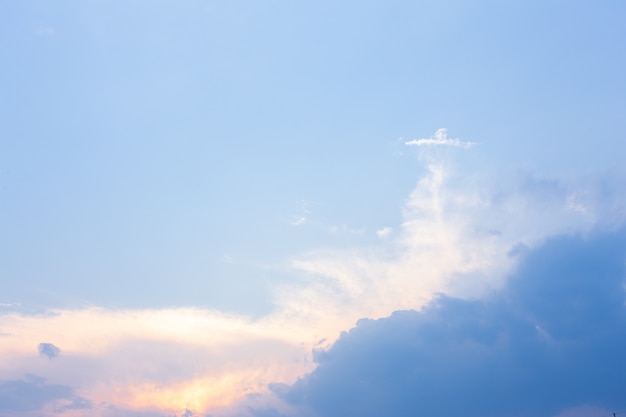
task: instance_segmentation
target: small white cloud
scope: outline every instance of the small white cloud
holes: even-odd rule
[[[475,145],[475,142],[463,141],[457,138],[447,138],[447,129],[443,128],[439,128],[436,132],[433,137],[427,138],[418,139],[414,139],[410,141],[405,142],[405,145],[410,146],[448,146],[465,148],[469,148]]]
[[[384,227],[376,231],[377,236],[382,239],[389,237],[392,232],[392,228],[390,227]]]
[[[20,303],[4,303],[0,302],[0,307],[10,308],[13,307],[19,307],[21,306]]]
[[[294,214],[289,222],[292,226],[298,226],[302,225],[307,222],[308,216],[311,212],[310,207],[312,203],[307,200],[299,200],[295,203],[297,204],[296,214]]]
[[[294,216],[292,220],[291,219],[290,224],[294,226],[298,226],[303,224],[306,223],[306,216]]]
[[[565,204],[565,210],[583,214],[589,214],[589,210],[584,204],[579,201],[578,200],[576,196],[572,194],[570,194],[569,196],[568,194]]]

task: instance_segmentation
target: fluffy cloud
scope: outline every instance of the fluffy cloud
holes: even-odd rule
[[[281,412],[264,408],[252,413],[257,416],[273,415],[338,417],[391,415],[406,416],[437,414],[481,417],[580,415],[576,410],[620,410],[626,407],[623,389],[626,384],[626,362],[622,359],[626,346],[626,315],[624,287],[626,272],[626,229],[615,232],[578,236],[563,236],[552,238],[539,247],[526,253],[503,289],[482,300],[465,300],[441,295],[420,311],[397,311],[388,318],[376,320],[361,320],[355,328],[341,336],[331,349],[318,353],[319,368],[291,386],[277,386],[273,391],[292,408],[283,407]]]
[[[384,239],[388,238],[391,234],[393,230],[389,227],[384,227],[376,231],[376,233],[379,238]]]

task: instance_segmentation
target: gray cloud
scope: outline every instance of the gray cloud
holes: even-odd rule
[[[93,409],[94,407],[92,401],[84,398],[76,397],[71,399],[69,403],[59,407],[58,411],[74,410],[78,410]]]
[[[60,352],[60,348],[59,348],[53,344],[49,343],[41,343],[38,345],[38,349],[40,356],[44,356],[51,360],[59,356]]]
[[[96,404],[89,399],[78,396],[72,387],[65,385],[49,383],[46,379],[36,375],[25,375],[22,379],[8,380],[0,380],[0,416],[5,417],[19,416],[30,417],[45,417],[57,415],[62,416],[69,412],[71,416],[78,411],[84,410],[84,415],[94,415],[110,417],[165,417],[163,413],[157,410],[133,410],[101,402]],[[179,417],[190,417],[196,415],[183,412]]]
[[[626,410],[626,398],[622,390],[626,385],[626,309],[624,305],[624,278],[626,274],[626,230],[587,237],[555,237],[539,248],[521,254],[523,260],[509,278],[507,287],[485,300],[473,301],[441,296],[421,311],[398,311],[388,318],[376,320],[361,320],[355,329],[343,334],[330,350],[316,353],[320,367],[293,385],[273,385],[271,390],[289,406],[282,411],[260,407],[251,412],[257,417],[269,415],[343,417],[439,415],[461,415],[469,417],[552,416],[565,411],[576,416],[576,407],[585,406],[601,410]]]
[[[53,403],[59,400],[67,400],[72,402],[78,399],[71,387],[63,385],[48,384],[45,379],[34,375],[27,375],[23,379],[17,380],[8,380],[0,381],[0,412],[5,413],[10,413],[34,411],[39,410],[47,404]]]

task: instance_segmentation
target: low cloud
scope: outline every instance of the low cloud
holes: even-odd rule
[[[61,310],[44,315],[0,315],[0,327],[12,330],[5,343],[0,344],[0,375],[15,379],[26,372],[41,375],[56,385],[80,387],[80,396],[95,402],[112,404],[125,410],[159,410],[163,413],[178,413],[185,409],[202,411],[209,407],[225,406],[251,392],[263,391],[265,386],[274,381],[293,381],[312,367],[308,346],[313,343],[307,329],[280,317],[268,317],[259,322],[246,318],[198,309],[144,310],[116,311],[101,309]],[[63,348],[63,355],[49,362],[32,360],[33,339],[44,338],[57,341]],[[43,357],[55,357],[55,346],[48,342],[40,345]]]
[[[384,227],[376,231],[377,236],[382,239],[385,239],[389,237],[393,231],[391,227]]]
[[[508,278],[508,284],[495,294],[480,300],[466,300],[440,295],[420,311],[397,311],[388,318],[361,320],[355,328],[341,336],[331,349],[318,354],[319,368],[293,385],[276,387],[273,394],[286,403],[282,408],[259,408],[252,412],[253,416],[364,417],[370,416],[461,415],[471,417],[501,417],[525,415],[540,417],[580,415],[589,411],[623,410],[626,406],[623,388],[626,384],[626,362],[622,359],[626,346],[626,315],[624,287],[626,272],[626,229],[587,236],[556,236],[528,253]]]
[[[116,310],[97,308],[53,311],[35,315],[13,312],[0,315],[0,328],[5,335],[0,346],[0,374],[7,381],[19,381],[26,372],[47,378],[46,386],[74,387],[83,402],[68,397],[54,407],[62,417],[80,415],[77,407],[93,404],[90,416],[132,416],[181,415],[188,411],[199,414],[246,416],[248,406],[258,411],[257,416],[308,416],[307,406],[320,414],[326,397],[315,400],[315,381],[335,369],[347,372],[344,381],[360,388],[366,383],[350,379],[349,366],[363,366],[363,378],[368,378],[369,364],[378,364],[381,376],[390,379],[396,362],[375,361],[368,353],[378,343],[398,343],[397,360],[420,361],[412,356],[402,356],[403,337],[393,332],[394,325],[419,338],[408,339],[409,345],[422,346],[424,355],[440,350],[452,364],[458,358],[461,374],[466,372],[464,358],[479,364],[488,359],[469,355],[474,351],[523,355],[523,350],[491,350],[492,344],[480,345],[480,334],[488,340],[494,333],[524,345],[525,339],[507,327],[532,332],[532,337],[560,347],[568,337],[577,337],[574,326],[549,320],[550,298],[531,306],[528,302],[538,290],[515,286],[511,273],[538,263],[529,261],[531,254],[557,253],[540,249],[548,236],[578,234],[589,237],[593,230],[615,231],[624,217],[624,181],[615,175],[607,179],[562,180],[525,177],[513,184],[482,183],[466,175],[455,177],[443,165],[432,162],[403,205],[401,223],[388,226],[394,231],[370,246],[349,249],[321,248],[288,261],[294,279],[275,288],[275,311],[257,319],[196,308],[148,310]],[[465,329],[460,321],[465,311],[470,328],[487,326],[485,333],[473,333],[455,348],[454,334],[428,329],[423,323],[433,319],[439,326]],[[33,360],[35,347],[43,340],[55,342],[44,348],[46,358],[57,344],[64,352],[52,361]],[[341,348],[367,359],[366,363],[341,362]],[[380,321],[363,321],[329,350],[338,337],[362,318],[390,317]],[[606,319],[614,313],[586,308],[576,320],[593,313]],[[350,395],[337,388],[337,401],[352,401]],[[428,369],[434,372],[443,367],[444,355]],[[376,392],[354,391],[374,402]],[[497,301],[486,301],[494,291],[504,291]],[[430,333],[451,341],[449,346],[430,337]],[[431,378],[416,365],[412,369],[422,378]],[[411,385],[407,375],[400,373],[398,381]],[[363,342],[361,351],[351,341],[356,338]],[[580,266],[565,274],[572,277],[584,264]],[[553,247],[568,248],[566,237],[563,243]],[[392,314],[396,310],[417,310]],[[584,260],[584,250],[576,256]],[[302,203],[305,214],[309,203]],[[595,288],[584,289],[593,295]]]
[[[0,303],[0,307],[5,308],[9,308],[20,307],[20,303]]]
[[[51,360],[59,356],[60,352],[60,349],[54,345],[50,343],[40,343],[38,347],[38,351],[40,355],[46,357]]]
[[[73,404],[79,404],[84,400],[77,396],[72,388],[66,385],[54,384],[49,384],[45,378],[33,375],[27,375],[20,379],[8,380],[0,380],[0,413],[13,413],[21,415],[33,411],[60,409]]]
[[[311,210],[312,202],[307,200],[298,200],[296,203],[296,213],[292,215],[291,220],[290,218],[289,223],[293,226],[300,226],[305,224],[308,220],[309,215],[313,212]]]

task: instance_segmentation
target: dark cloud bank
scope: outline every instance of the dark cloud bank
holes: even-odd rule
[[[465,417],[552,416],[568,408],[582,406],[594,406],[609,410],[626,410],[626,315],[624,289],[626,257],[626,229],[612,233],[596,234],[590,237],[559,237],[551,239],[539,248],[523,254],[519,266],[509,279],[507,287],[487,300],[469,301],[440,296],[422,311],[397,311],[389,318],[359,321],[358,326],[342,336],[329,351],[317,353],[319,368],[291,386],[275,385],[271,389],[297,410],[288,415],[335,417],[456,415]],[[277,411],[268,409],[249,409],[257,417],[282,416]]]

